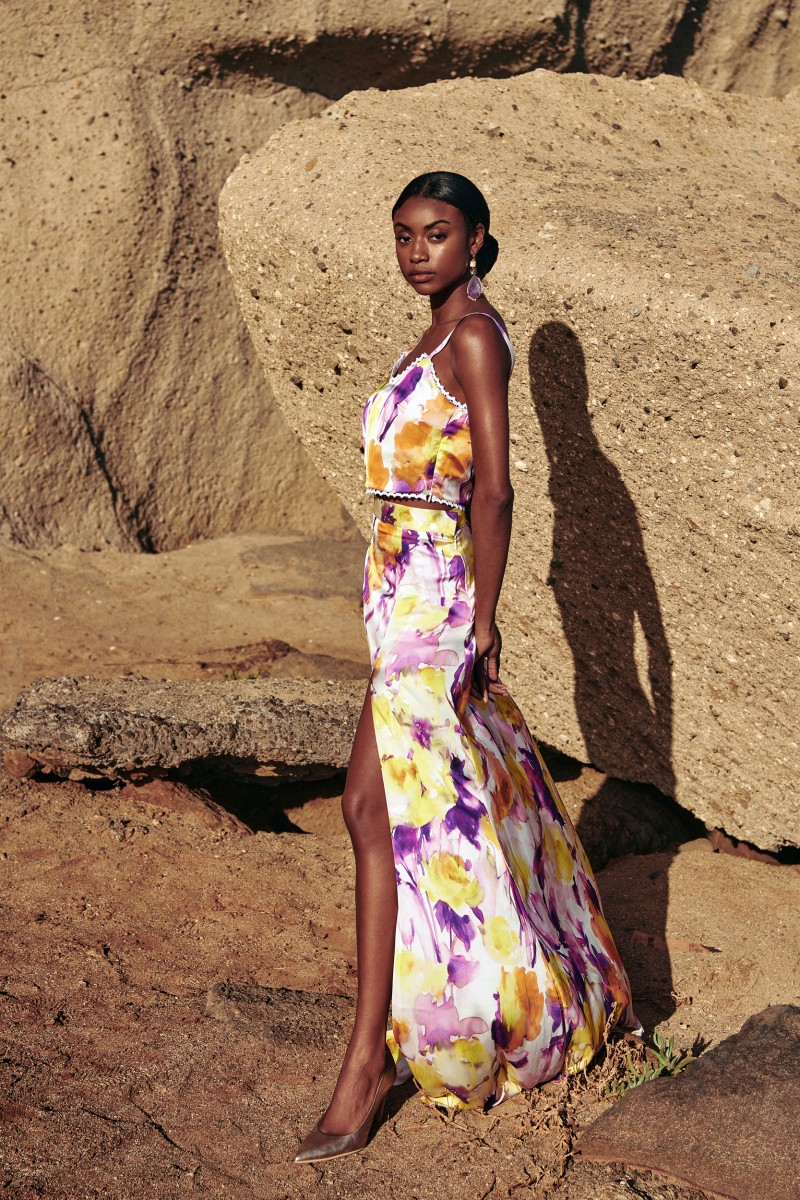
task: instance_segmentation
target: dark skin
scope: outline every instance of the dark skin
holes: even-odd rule
[[[474,489],[469,513],[475,552],[475,635],[478,660],[473,677],[473,690],[485,697],[487,690],[505,691],[498,681],[501,638],[494,619],[505,569],[510,538],[513,491],[509,474],[508,378],[509,358],[507,346],[491,321],[465,321],[459,324],[445,349],[435,359],[436,372],[443,386],[460,402],[467,404],[474,466]],[[400,371],[421,353],[434,350],[453,325],[470,312],[483,311],[503,320],[484,296],[473,302],[466,295],[470,260],[482,247],[485,231],[480,223],[471,232],[461,211],[444,202],[415,196],[395,213],[394,226],[398,262],[403,275],[418,294],[430,297],[432,323],[411,353],[401,362]],[[423,501],[403,501],[415,506],[447,507]]]
[[[342,800],[343,816],[352,840],[356,864],[356,918],[359,986],[353,1030],[333,1096],[318,1126],[325,1133],[344,1133],[357,1128],[368,1108],[385,1065],[385,1033],[391,995],[397,903],[397,888],[388,815],[368,689],[357,728]],[[487,701],[489,693],[506,694],[498,675],[502,640],[494,618],[506,564],[511,529],[513,494],[509,473],[508,388],[509,350],[492,321],[463,321],[434,363],[442,386],[468,408],[474,467],[474,486],[469,512],[475,555],[475,624],[476,662],[470,687],[475,697]],[[415,196],[393,215],[397,257],[402,275],[419,295],[430,297],[431,323],[400,369],[422,353],[433,351],[461,317],[478,310],[500,317],[484,296],[474,303],[468,297],[469,261],[482,247],[485,231],[481,224],[470,230],[462,211],[444,202]],[[439,503],[408,499],[403,502],[415,507],[447,507]]]

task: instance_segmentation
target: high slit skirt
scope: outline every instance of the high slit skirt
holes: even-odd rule
[[[587,1067],[615,1023],[636,1029],[629,982],[605,920],[592,869],[521,712],[509,695],[490,695],[486,702],[469,692],[474,659],[474,561],[470,526],[463,511],[420,508],[377,498],[364,574],[364,616],[371,657],[370,700],[391,831],[398,897],[389,1045],[400,1067],[405,1059],[426,1103],[447,1108],[489,1107],[515,1092]]]

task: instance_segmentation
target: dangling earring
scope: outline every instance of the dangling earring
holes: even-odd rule
[[[467,285],[467,296],[473,301],[477,301],[484,293],[482,282],[477,273],[477,268],[476,259],[472,257],[469,264],[470,274],[470,278]]]

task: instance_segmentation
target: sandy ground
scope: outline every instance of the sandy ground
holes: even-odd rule
[[[3,1148],[0,1186],[9,1197],[179,1197],[191,1191],[212,1196],[294,1198],[320,1187],[325,1195],[460,1200],[491,1196],[599,1198],[638,1194],[619,1190],[619,1172],[570,1166],[569,1151],[577,1132],[610,1104],[602,1088],[620,1067],[621,1055],[571,1086],[560,1082],[507,1102],[489,1116],[474,1112],[447,1121],[421,1106],[410,1083],[394,1090],[387,1118],[365,1153],[317,1169],[291,1164],[292,1150],[326,1105],[349,1030],[355,983],[351,855],[346,835],[331,821],[326,832],[302,832],[335,806],[335,782],[319,794],[287,790],[272,802],[294,832],[250,831],[197,805],[177,813],[134,789],[88,791],[82,784],[3,780],[0,784],[3,966],[0,987]],[[599,877],[607,912],[629,967],[641,1014],[647,1025],[662,1020],[681,1048],[706,1048],[771,999],[776,977],[792,988],[797,930],[795,871],[716,854],[692,842],[674,861],[671,853],[616,860]],[[773,920],[766,971],[760,929],[742,927],[754,894],[738,876],[721,881],[707,865],[757,873]],[[663,894],[646,881],[669,876],[677,907],[664,946],[647,942],[660,925]],[[689,884],[699,869],[706,876],[699,920]],[[720,886],[741,899],[721,909]]]
[[[360,587],[365,547],[359,538],[332,540],[286,534],[251,534],[195,543],[179,550],[153,555],[81,551],[71,547],[31,552],[0,545],[0,710],[9,706],[22,685],[41,675],[81,674],[112,676],[133,672],[152,678],[197,678],[252,673],[290,676],[355,677],[368,674],[368,652],[362,624]]]
[[[365,1153],[315,1169],[290,1163],[296,1144],[325,1108],[347,1038],[356,986],[352,856],[338,806],[343,778],[256,791],[242,782],[208,781],[212,808],[185,785],[91,788],[78,783],[15,780],[0,772],[0,1039],[0,1191],[13,1199],[145,1196],[153,1200],[197,1194],[270,1200],[307,1195],[476,1200],[490,1196],[602,1200],[646,1194],[617,1170],[572,1163],[570,1151],[577,1133],[611,1103],[603,1088],[624,1066],[619,1046],[582,1081],[557,1082],[496,1109],[447,1120],[423,1107],[409,1083],[394,1090],[386,1119]],[[357,583],[362,550],[356,541],[333,544],[327,563],[314,557],[317,543],[288,537],[254,536],[201,544],[157,557],[1,550],[5,656],[1,686],[7,703],[19,685],[40,674],[134,672],[185,679],[212,673],[367,674]],[[640,1016],[649,1030],[658,1024],[683,1048],[703,1049],[739,1027],[746,1016],[797,991],[798,871],[717,853],[703,841],[659,854],[616,859],[598,876],[607,912],[631,976]],[[589,791],[608,782],[595,771],[571,769],[554,757],[565,790]]]

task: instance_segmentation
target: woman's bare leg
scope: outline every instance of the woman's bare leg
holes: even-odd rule
[[[357,727],[342,800],[342,811],[352,842],[356,863],[356,915],[358,970],[358,994],[354,1026],[331,1103],[318,1124],[324,1133],[350,1132],[360,1124],[370,1104],[385,1064],[385,1035],[391,995],[397,903],[396,877],[388,815],[368,689]]]

